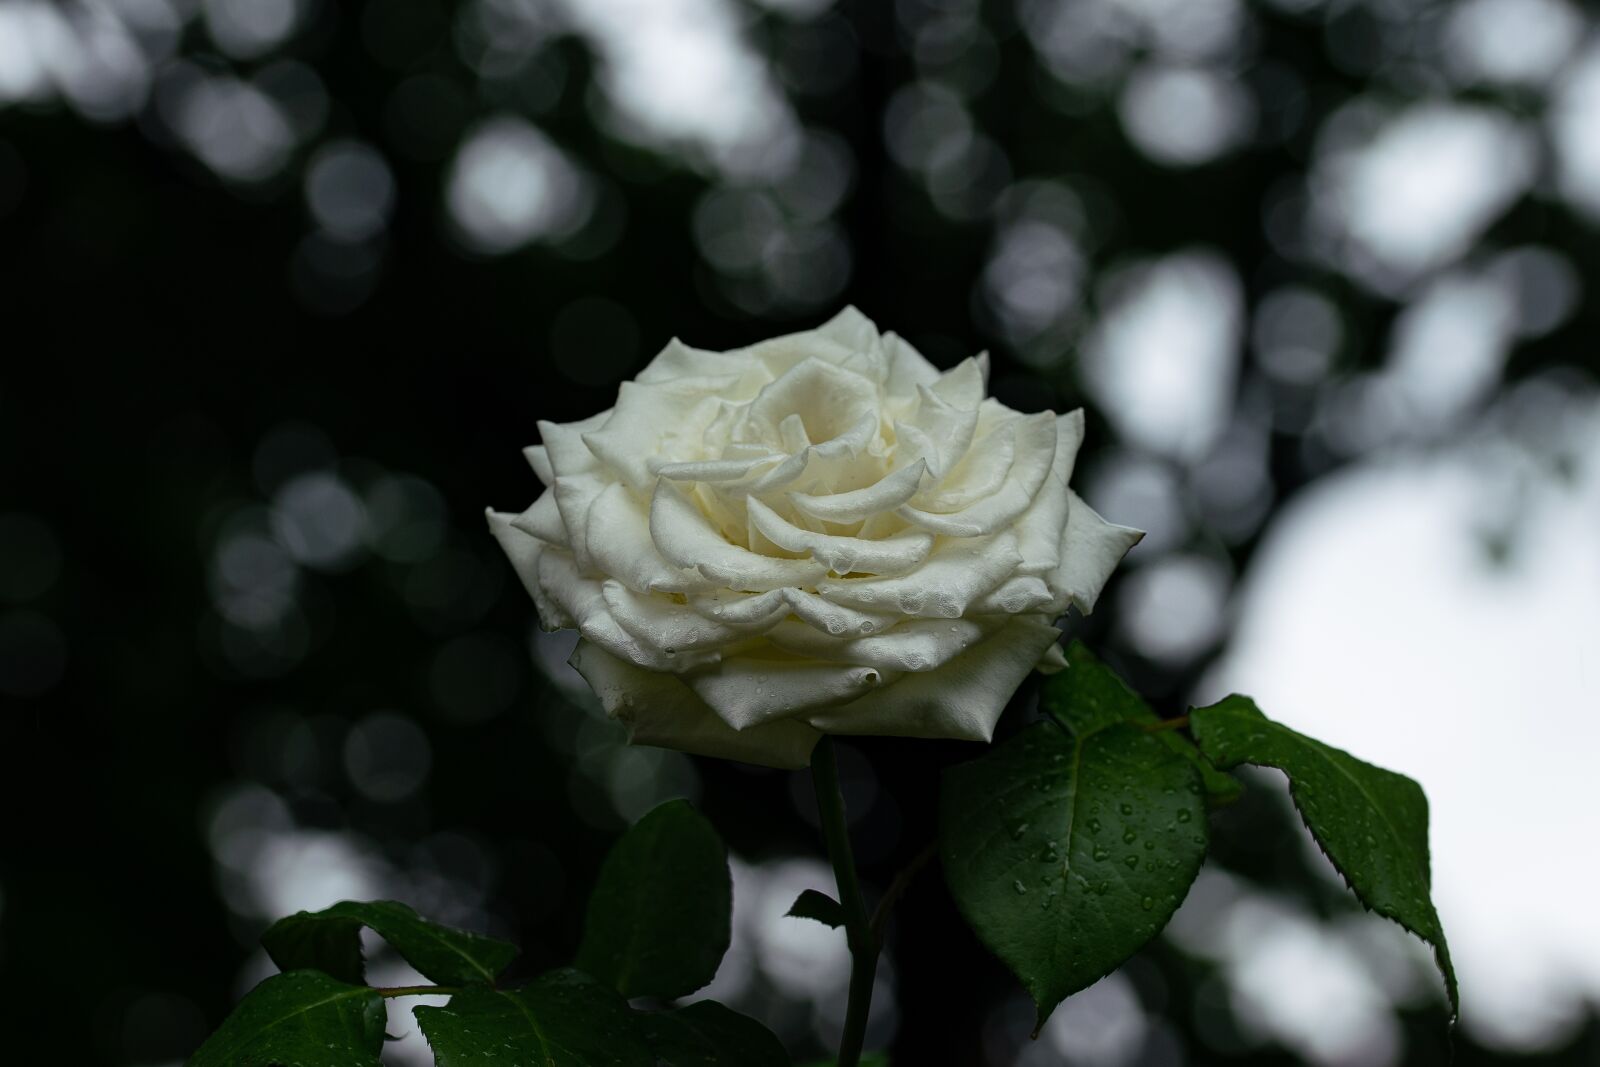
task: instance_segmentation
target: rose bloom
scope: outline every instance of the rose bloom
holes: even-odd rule
[[[820,733],[988,740],[1008,699],[1029,671],[1063,666],[1055,621],[1071,604],[1088,613],[1113,568],[1143,534],[1102,520],[1068,486],[1084,430],[1082,412],[1022,414],[984,396],[987,358],[970,359],[942,374],[909,344],[850,308],[822,327],[726,352],[699,351],[674,340],[620,393],[614,408],[573,424],[539,423],[543,443],[525,451],[546,491],[522,514],[489,512],[490,526],[531,595],[546,629],[577,627],[581,636],[572,660],[610,714],[627,725],[631,741],[780,767],[804,767]]]

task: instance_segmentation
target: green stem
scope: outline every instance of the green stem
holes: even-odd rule
[[[454,987],[424,985],[422,986],[385,987],[374,987],[373,991],[386,998],[410,996],[437,995],[442,996],[455,994],[461,991]]]
[[[811,767],[824,841],[834,870],[852,962],[845,1024],[837,1059],[837,1067],[858,1067],[863,1046],[879,948],[862,895],[851,849],[833,745],[830,737],[824,735],[813,752]]]

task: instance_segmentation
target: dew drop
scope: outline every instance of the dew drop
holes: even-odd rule
[[[874,628],[874,624],[869,621],[861,623],[858,628],[860,633],[867,634],[873,632]]]
[[[1155,842],[1152,840],[1145,840],[1144,846],[1147,851],[1153,851],[1155,848]]]
[[[1124,860],[1125,864],[1131,869],[1137,869],[1139,862],[1139,856],[1130,854]]]
[[[1132,844],[1137,838],[1137,833],[1131,829],[1127,829],[1124,833],[1122,838],[1125,844]]]
[[[1092,834],[1098,834],[1102,828],[1100,821],[1098,819],[1090,818],[1087,823],[1088,828]]]
[[[1019,839],[1028,831],[1029,824],[1024,821],[1015,821],[1010,828],[1010,833],[1013,840]]]
[[[1179,810],[1176,816],[1178,822],[1185,823],[1191,821],[1192,815],[1187,809]]]
[[[1147,896],[1142,899],[1141,904],[1142,909],[1148,911],[1153,909],[1155,902],[1152,897]]]
[[[1013,883],[1013,890],[1019,895],[1023,895],[1027,893],[1027,888],[1021,880],[1015,880]]]
[[[1122,803],[1119,809],[1124,816],[1129,816],[1133,815],[1134,811],[1133,805],[1129,803]]]
[[[1111,854],[1109,849],[1100,845],[1096,845],[1092,851],[1093,858],[1097,861],[1103,861],[1109,858]]]

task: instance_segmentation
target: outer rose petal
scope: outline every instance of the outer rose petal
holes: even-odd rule
[[[872,667],[818,661],[754,659],[736,656],[684,677],[685,683],[727,724],[737,730],[745,730],[783,719],[804,718],[803,713],[817,708],[838,705],[853,700],[892,680],[896,676]]]
[[[505,552],[519,578],[534,601],[542,626],[551,631],[575,626],[577,621],[564,611],[545,593],[539,578],[540,558],[549,546],[544,542],[515,527],[513,523],[517,516],[485,509],[491,532]]]
[[[820,733],[799,720],[784,719],[738,732],[724,722],[675,675],[652,672],[618,659],[587,640],[580,640],[570,662],[593,688],[607,713],[628,727],[630,743],[654,745],[696,754],[788,769],[805,768]]]
[[[1055,612],[1064,612],[1070,602],[1085,614],[1091,613],[1109,576],[1129,550],[1145,536],[1143,531],[1108,523],[1071,490],[1067,526],[1063,533],[1060,564],[1047,579],[1057,597]]]
[[[811,715],[807,721],[827,733],[965,739],[989,742],[998,718],[1018,686],[1061,633],[1038,615],[1013,619],[1006,626],[935,671],[904,675],[899,681],[854,702]]]

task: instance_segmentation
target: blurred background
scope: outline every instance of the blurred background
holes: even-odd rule
[[[819,323],[849,301],[944,365],[988,348],[998,396],[1021,410],[1088,408],[1091,433],[1074,481],[1099,512],[1149,531],[1090,619],[1067,622],[1169,713],[1238,688],[1286,722],[1421,779],[1432,800],[1436,890],[1466,996],[1455,1063],[1600,1064],[1600,861],[1592,784],[1600,722],[1600,14],[1567,0],[85,0],[0,0],[0,994],[8,1059],[142,1067],[179,1063],[269,966],[255,939],[273,917],[347,898],[388,897],[524,945],[523,976],[570,959],[594,871],[618,830],[665,797],[692,796],[724,831],[735,855],[737,934],[711,993],[767,1020],[798,1057],[822,1054],[842,1021],[843,935],[781,915],[801,888],[828,886],[806,777],[626,747],[565,662],[571,636],[546,635],[483,525],[484,505],[520,510],[538,488],[520,455],[540,418],[567,421],[598,411],[670,336],[720,348]],[[934,871],[905,897],[880,977],[873,1038],[904,1066],[1442,1065],[1450,1054],[1440,988],[1418,943],[1356,907],[1290,815],[1280,777],[1263,774],[1218,823],[1216,852],[1170,931],[1122,970],[1064,1005],[1034,1043],[1026,998],[960,923]],[[865,879],[879,889],[931,839],[938,770],[978,752],[958,743],[864,741],[841,753]],[[394,1006],[394,1067],[430,1062],[405,1008]],[[403,981],[404,966],[379,954],[373,977]]]

